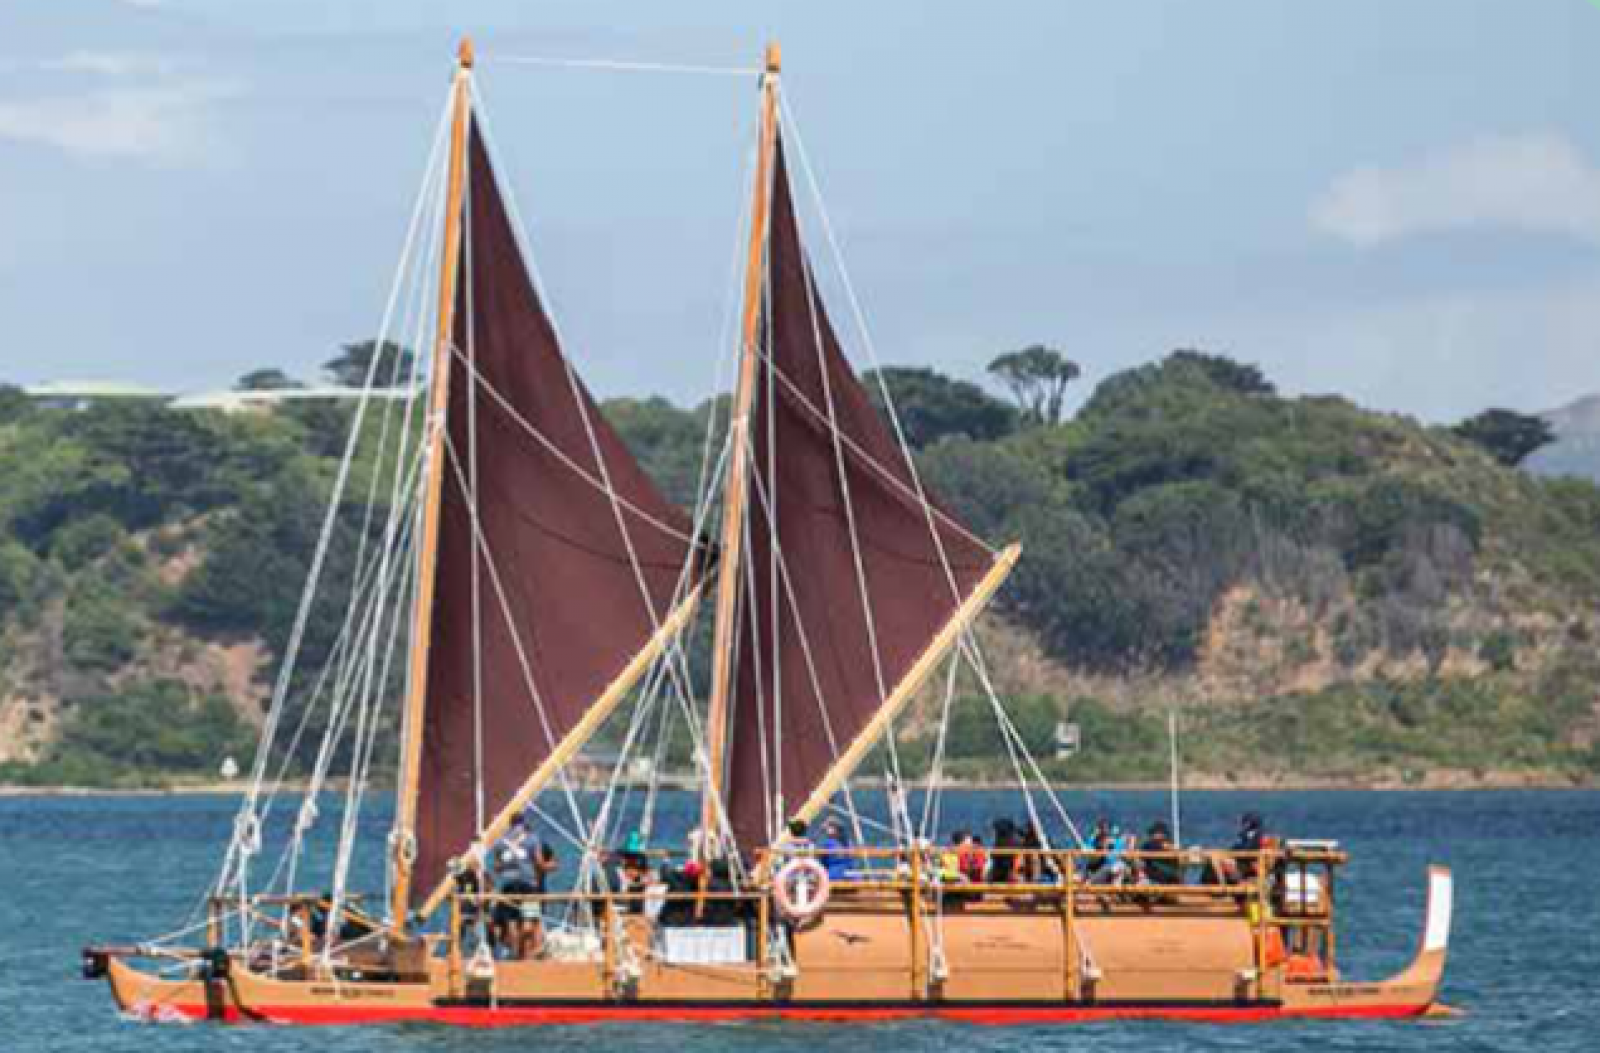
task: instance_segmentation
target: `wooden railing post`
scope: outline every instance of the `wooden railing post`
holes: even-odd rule
[[[449,992],[453,997],[461,994],[464,988],[461,980],[462,966],[461,948],[460,944],[463,918],[459,891],[453,889],[450,894],[449,932],[447,936],[447,979]],[[480,900],[478,908],[481,913],[484,905]]]
[[[1062,902],[1062,914],[1064,933],[1063,942],[1065,958],[1065,987],[1067,998],[1074,1000],[1081,999],[1081,980],[1080,957],[1076,929],[1075,905],[1076,891],[1076,876],[1074,856],[1069,852],[1062,856],[1059,861],[1063,867],[1062,882],[1063,893]]]
[[[617,952],[616,943],[616,930],[619,925],[616,903],[607,892],[601,902],[601,911],[604,922],[602,927],[603,977],[604,987],[610,997],[616,993],[615,981]]]
[[[760,894],[758,889],[757,912],[758,933],[757,940],[758,997],[765,998],[775,996],[775,987],[769,977],[768,961],[769,957],[770,896]]]
[[[1257,924],[1258,965],[1256,981],[1256,995],[1258,999],[1266,998],[1268,986],[1267,935],[1269,920],[1267,853],[1259,850],[1255,853],[1255,893]]]
[[[908,905],[910,929],[911,973],[912,998],[916,1000],[923,1000],[927,995],[927,969],[924,960],[924,940],[922,930],[922,913],[921,896],[922,886],[921,847],[913,838],[910,848],[910,897]]]

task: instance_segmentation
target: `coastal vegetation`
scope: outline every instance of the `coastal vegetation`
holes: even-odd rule
[[[1180,713],[1186,769],[1205,780],[1427,783],[1488,781],[1593,782],[1600,773],[1600,487],[1583,480],[1538,478],[1517,467],[1551,438],[1539,420],[1496,409],[1449,428],[1365,410],[1337,397],[1283,397],[1257,367],[1192,349],[1103,379],[1074,414],[1066,410],[1079,365],[1038,345],[997,357],[991,376],[1007,398],[928,368],[887,368],[865,378],[882,403],[892,401],[923,477],[955,512],[991,541],[1021,540],[1026,555],[981,632],[1019,733],[1053,777],[1081,781],[1150,781],[1166,774],[1168,712]],[[52,410],[0,387],[0,783],[139,785],[210,775],[225,755],[244,763],[292,625],[350,423],[349,405],[306,399],[261,412],[184,411],[141,401]],[[707,431],[723,404],[681,408],[661,399],[614,399],[604,410],[672,500],[691,504],[701,484]],[[950,774],[976,780],[1006,776],[1005,746],[974,684],[955,702],[944,756]],[[329,370],[341,385],[409,377],[410,353],[369,343],[347,347]],[[325,573],[347,584],[363,537],[358,515],[342,517]],[[323,609],[307,624],[301,669],[314,670],[335,643],[341,611]],[[903,761],[914,771],[933,762],[932,719],[909,720]],[[388,493],[375,465],[357,458],[349,500]],[[283,389],[297,383],[277,370],[256,370],[240,381],[249,390]],[[1056,734],[1063,721],[1078,725],[1083,749],[1057,758]]]

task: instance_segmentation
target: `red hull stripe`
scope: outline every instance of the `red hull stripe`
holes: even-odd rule
[[[282,1024],[339,1025],[426,1022],[449,1025],[488,1027],[615,1022],[715,1022],[773,1020],[840,1022],[877,1022],[925,1018],[993,1025],[1087,1022],[1126,1019],[1148,1019],[1214,1023],[1243,1023],[1302,1018],[1349,1019],[1395,1019],[1422,1016],[1428,1005],[1335,1006],[1295,1008],[1273,1007],[1091,1006],[1029,1007],[731,1007],[653,1006],[636,1004],[625,1007],[575,1006],[499,1007],[436,1006],[423,1008],[267,1006],[244,1013],[230,1006],[223,1009],[220,1019],[226,1022],[259,1021]],[[204,1004],[173,1004],[162,1009],[196,1021],[211,1018]]]

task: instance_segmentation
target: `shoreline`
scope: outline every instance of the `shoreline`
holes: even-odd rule
[[[1600,791],[1600,782],[1534,777],[1518,773],[1503,773],[1473,780],[1462,780],[1447,776],[1408,783],[1400,780],[1245,779],[1237,781],[1200,776],[1179,787],[1182,793],[1273,792],[1387,792],[1434,793],[1498,791]],[[126,787],[42,786],[0,785],[0,799],[93,797],[104,798],[243,796],[248,785],[236,782],[134,788]],[[1168,792],[1171,784],[1160,781],[1054,784],[1057,793]],[[950,781],[942,788],[947,791],[1014,791],[1024,788],[1017,782]],[[681,782],[663,780],[663,788],[684,791],[693,789]],[[305,784],[280,786],[280,792],[302,793]],[[857,783],[858,789],[881,790],[881,784]],[[344,787],[329,785],[322,792],[338,792]],[[392,793],[394,787],[380,787],[378,793]],[[581,788],[601,790],[605,787]]]

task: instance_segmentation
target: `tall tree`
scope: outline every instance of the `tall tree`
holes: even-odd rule
[[[302,384],[278,368],[259,368],[243,374],[235,383],[234,390],[244,392],[283,390],[302,388]]]
[[[22,388],[6,384],[0,384],[0,424],[8,423],[26,415],[32,410],[32,402]]]
[[[1505,409],[1492,408],[1466,419],[1452,429],[1457,434],[1483,447],[1502,464],[1516,467],[1535,451],[1555,440],[1556,436],[1550,424],[1542,418]]]
[[[1081,374],[1081,368],[1059,352],[1038,344],[1000,355],[991,362],[987,370],[1005,386],[1025,418],[1033,422],[1048,425],[1058,424],[1062,419],[1064,394],[1069,384]]]
[[[915,448],[923,448],[946,438],[961,436],[977,441],[997,439],[1015,429],[1016,414],[1011,408],[970,382],[957,380],[928,368],[887,367],[863,374],[865,385],[875,404],[884,411],[883,389],[887,388],[908,443]]]
[[[413,350],[391,341],[380,342],[368,340],[342,346],[341,353],[323,365],[324,370],[335,383],[345,387],[363,387],[370,370],[373,375],[373,386],[378,387],[393,387],[416,382]],[[378,358],[377,366],[373,370],[373,359]]]

